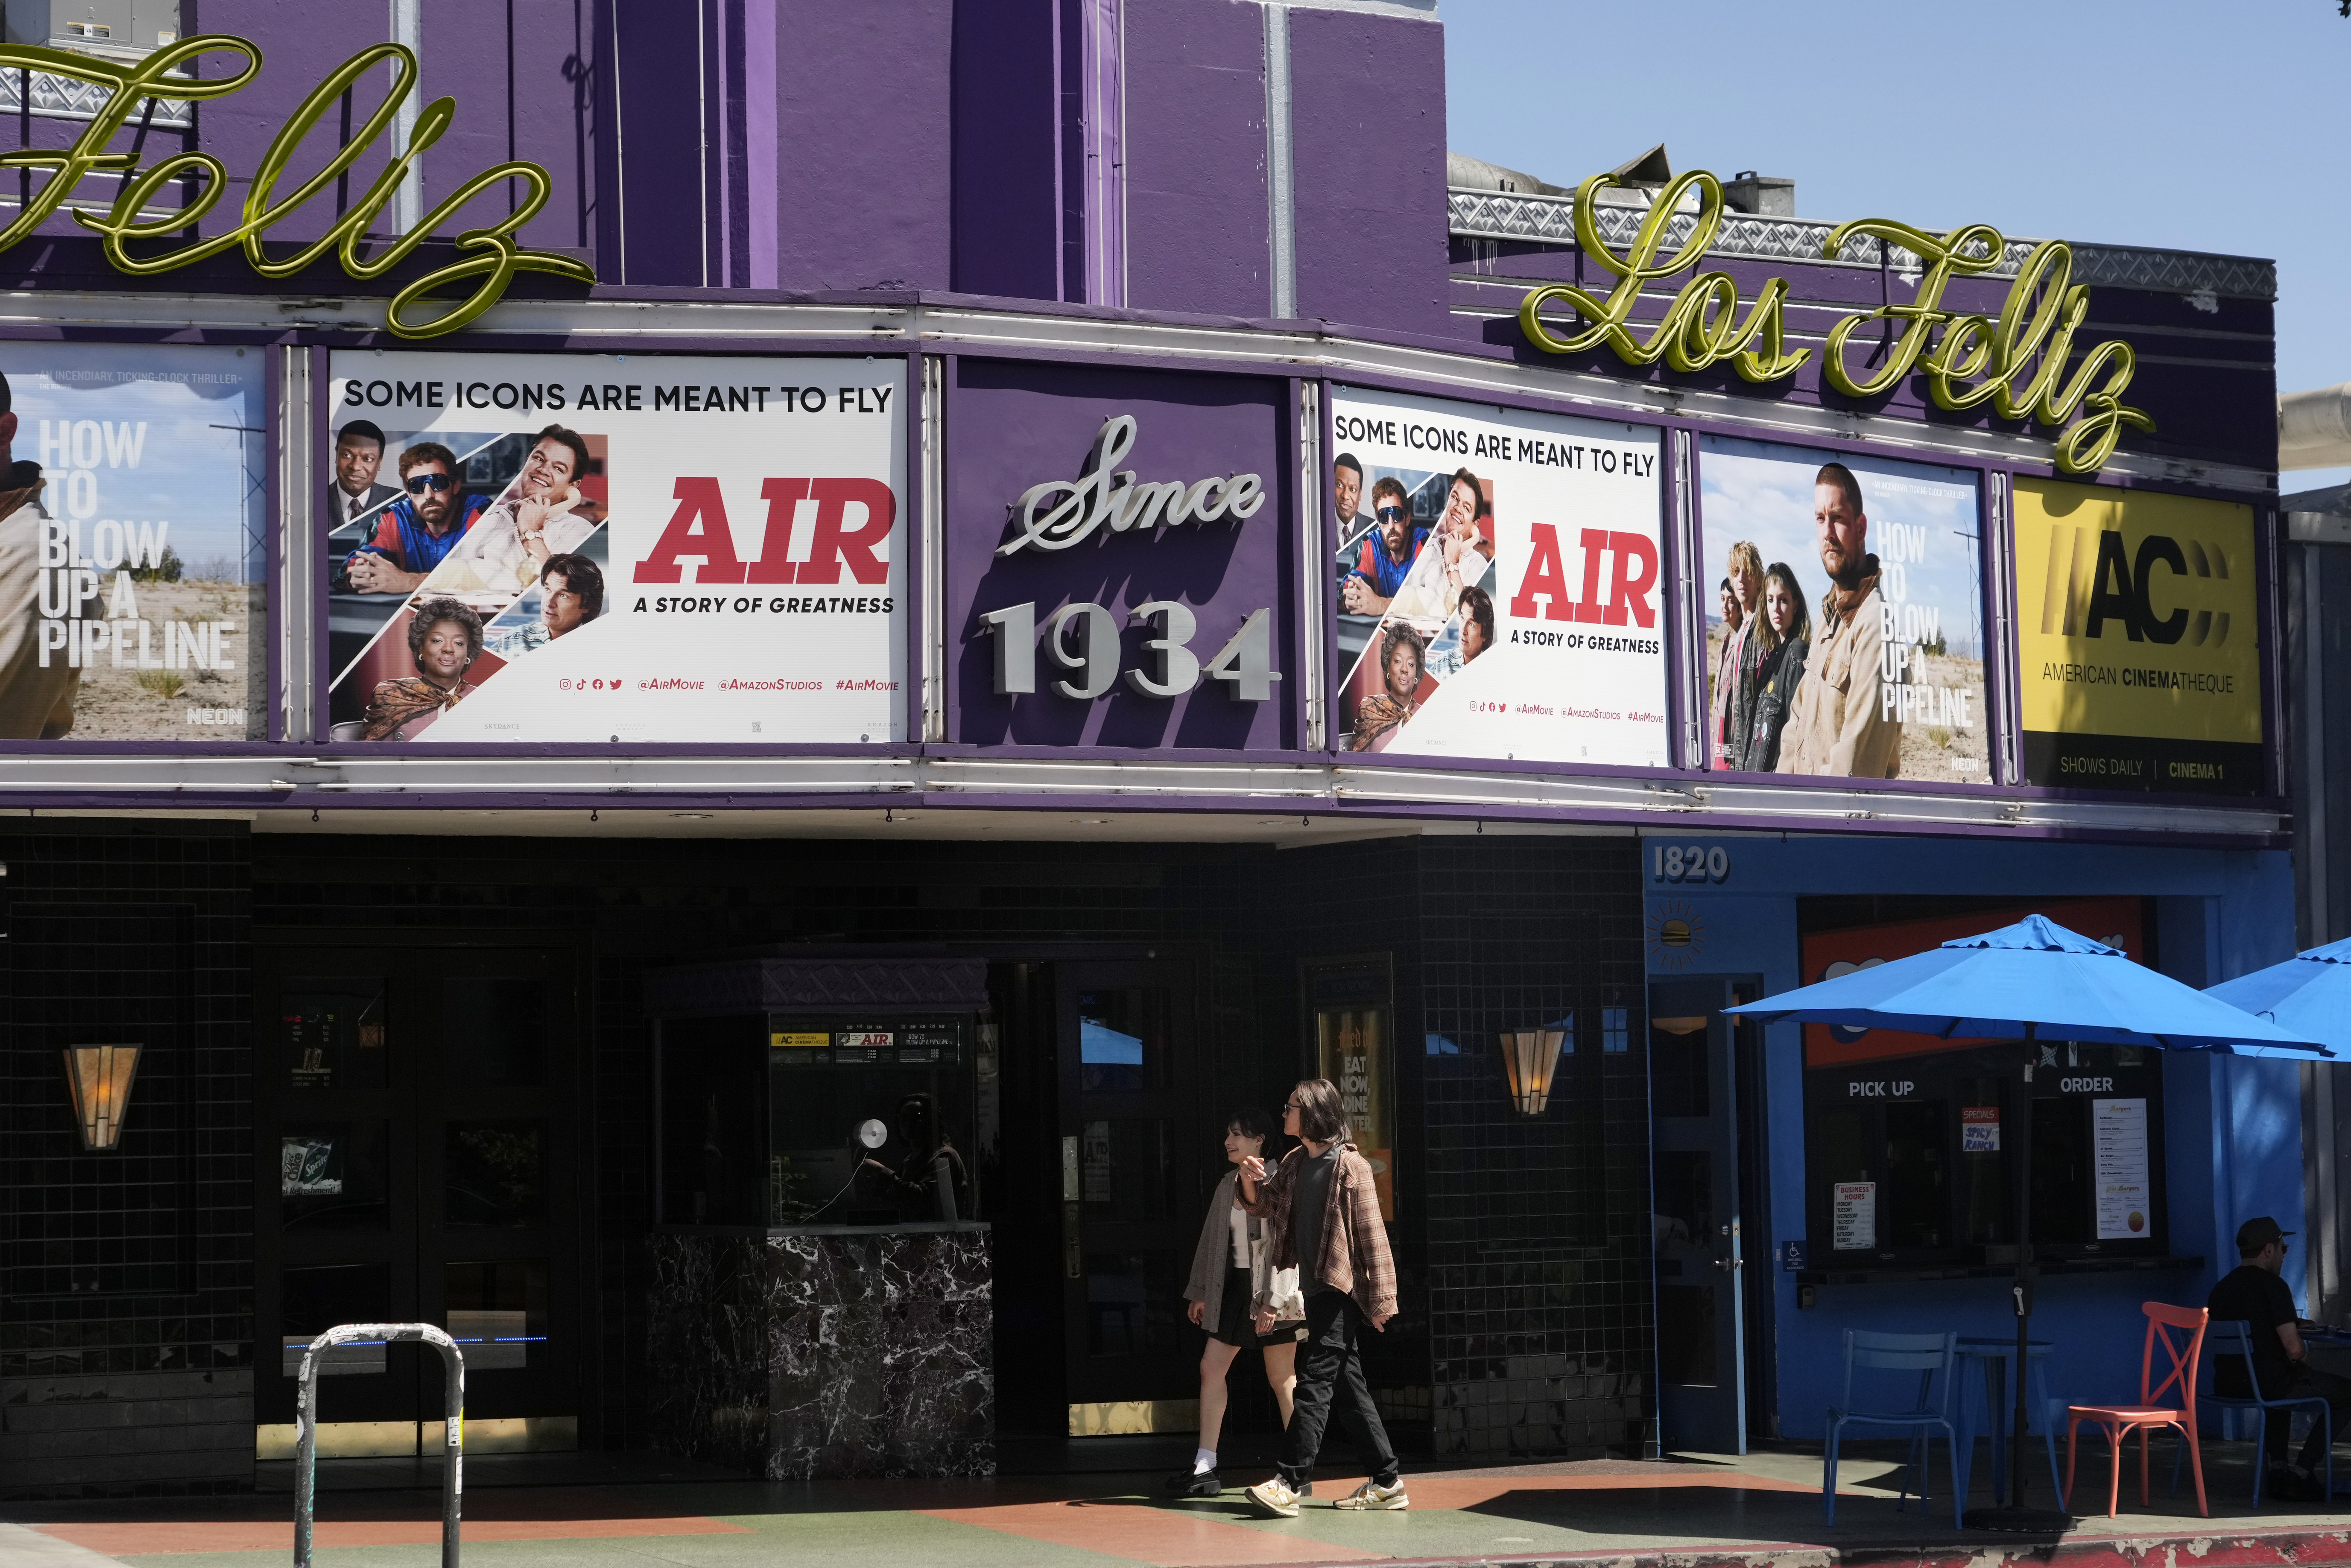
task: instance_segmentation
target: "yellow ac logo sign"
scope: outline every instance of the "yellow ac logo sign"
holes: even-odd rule
[[[2120,527],[2050,526],[2040,629],[2043,635],[2096,640],[2118,625],[2131,641],[2218,648],[2228,641],[2231,612],[2212,607],[2210,594],[2192,589],[2193,580],[2228,581],[2231,575],[2228,551],[2219,543],[2158,533],[2144,534],[2132,550]]]
[[[2155,493],[2020,478],[2014,488],[2022,729],[2053,736],[2128,737],[2158,742],[2257,744],[2262,739],[2261,664],[2253,570],[2254,520],[2246,506]],[[2148,766],[2169,767],[2172,754],[2141,750]]]

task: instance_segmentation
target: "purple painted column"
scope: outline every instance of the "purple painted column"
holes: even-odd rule
[[[1135,5],[1126,13],[1123,48],[1127,303],[1135,308],[1262,316],[1269,300],[1263,19],[1259,5],[1206,3]]]
[[[1450,327],[1445,271],[1448,247],[1446,184],[1444,42],[1440,25],[1406,16],[1292,6],[1290,11],[1297,315],[1440,335]]]
[[[701,15],[699,6],[645,6],[615,3],[610,13],[614,34],[611,68],[618,99],[615,142],[619,164],[617,224],[620,255],[600,268],[605,282],[698,286],[705,281],[705,187],[703,177]]]
[[[1058,253],[1057,88],[1055,74],[1056,0],[958,0],[954,11],[952,43],[952,287],[957,291],[1046,299],[1061,298],[1061,266]]]
[[[552,191],[541,214],[521,232],[525,244],[578,249],[593,246],[593,146],[598,131],[593,77],[606,55],[598,47],[594,8],[583,0],[511,0],[513,55],[508,73],[512,88],[507,113],[510,156],[536,162],[548,171]]]
[[[784,0],[775,7],[780,45],[776,89],[779,287],[789,289],[947,288],[951,281],[954,136],[952,48],[956,8],[950,0],[896,0],[889,5],[843,5],[838,0]]]

